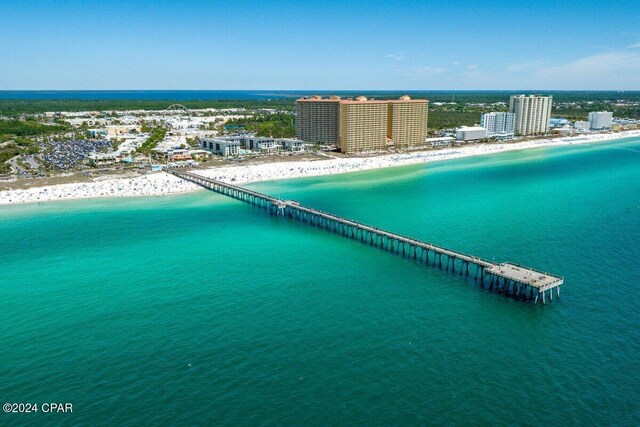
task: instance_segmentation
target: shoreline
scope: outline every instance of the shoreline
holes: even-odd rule
[[[393,167],[397,167],[505,152],[547,147],[599,143],[640,136],[640,130],[614,133],[598,134],[550,139],[538,139],[512,143],[480,144],[425,151],[364,157],[337,158],[324,160],[280,162],[245,165],[226,166],[195,170],[194,172],[207,177],[230,183],[239,184],[339,174]],[[160,196],[198,191],[202,188],[165,172],[160,172],[132,178],[117,178],[88,182],[78,182],[25,189],[0,191],[0,205],[10,205],[81,199]]]

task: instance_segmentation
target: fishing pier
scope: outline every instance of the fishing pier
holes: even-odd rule
[[[263,208],[273,215],[290,218],[398,255],[424,265],[441,269],[448,272],[469,278],[473,276],[475,282],[481,287],[518,299],[546,303],[548,299],[553,301],[554,291],[560,298],[560,289],[564,279],[539,270],[507,262],[497,263],[384,230],[302,205],[295,201],[279,199],[238,186],[211,179],[187,171],[170,171],[173,175],[223,195]]]

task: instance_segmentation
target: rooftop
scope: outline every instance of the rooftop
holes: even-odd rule
[[[482,131],[487,130],[483,127],[479,126],[462,126],[456,130],[469,131]]]
[[[310,97],[305,97],[297,99],[298,102],[332,102],[344,104],[349,103],[395,103],[410,102],[425,103],[429,101],[426,99],[411,99],[411,97],[407,95],[402,96],[397,99],[393,100],[376,100],[372,98],[370,99],[364,96],[359,96],[354,99],[348,98],[343,99],[338,96],[331,96],[327,98],[323,98],[320,96],[315,95]]]

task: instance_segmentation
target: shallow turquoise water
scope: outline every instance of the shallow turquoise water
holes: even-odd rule
[[[472,283],[302,224],[265,215],[260,210],[206,191],[175,197],[68,202],[0,208],[0,401],[5,402],[73,402],[74,414],[0,414],[0,423],[100,424],[353,425],[425,424],[636,425],[640,422],[640,296],[640,139],[597,145],[549,148],[338,176],[256,184],[251,188],[487,258],[531,265],[566,277],[561,300],[544,306],[521,303],[477,288]]]

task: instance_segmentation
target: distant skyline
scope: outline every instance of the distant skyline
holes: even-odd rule
[[[0,3],[0,52],[0,90],[148,90],[152,89],[203,90],[508,90],[640,90],[640,11],[636,1],[621,0],[610,4],[588,0],[522,2],[484,1],[433,2],[429,1],[267,2],[238,0],[231,2],[190,1],[17,1]]]

